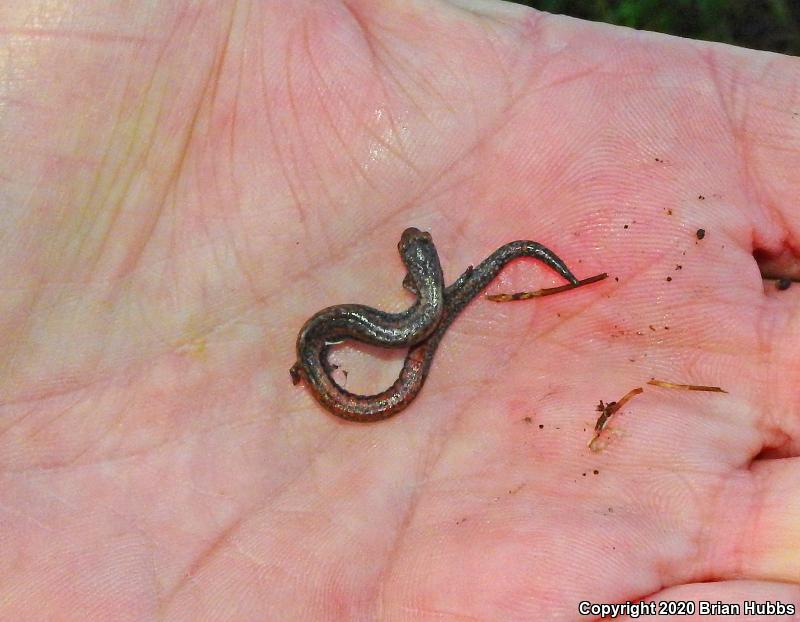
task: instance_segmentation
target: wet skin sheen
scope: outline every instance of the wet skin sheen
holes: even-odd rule
[[[301,329],[297,341],[297,361],[290,370],[293,384],[304,381],[318,401],[333,414],[349,421],[368,422],[383,420],[398,413],[410,404],[422,388],[438,345],[447,329],[462,309],[490,283],[508,262],[520,257],[534,257],[552,268],[574,285],[579,282],[562,260],[547,248],[533,241],[515,241],[500,247],[476,267],[471,266],[451,285],[445,288],[438,255],[430,234],[411,227],[403,232],[397,248],[408,271],[402,285],[417,295],[417,301],[408,309],[399,313],[388,313],[364,305],[348,304],[327,307],[310,318]],[[328,356],[328,346],[349,339],[384,347],[409,347],[400,375],[391,387],[375,395],[360,395],[349,392],[334,382]]]

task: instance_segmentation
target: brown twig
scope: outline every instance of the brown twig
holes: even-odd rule
[[[609,275],[606,273],[602,273],[582,280],[575,284],[571,283],[565,285],[532,291],[526,291],[509,294],[500,294],[486,295],[486,299],[496,302],[507,302],[523,300],[550,295],[573,289],[605,279]]]
[[[621,408],[628,401],[634,396],[642,393],[643,389],[641,387],[637,387],[626,393],[619,401],[611,402],[605,405],[601,400],[597,408],[597,410],[602,414],[599,416],[595,425],[595,431],[597,435],[603,430],[609,418]]]
[[[726,393],[728,392],[719,387],[714,386],[696,385],[674,383],[655,379],[650,379],[647,384],[664,388],[697,391],[715,392]]]

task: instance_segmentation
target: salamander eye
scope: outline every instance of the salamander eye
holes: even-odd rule
[[[421,241],[433,242],[430,233],[422,231],[414,227],[409,227],[404,231],[398,244],[398,248],[401,252],[411,244],[415,242],[419,243]]]

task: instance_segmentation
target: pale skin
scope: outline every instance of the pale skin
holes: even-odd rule
[[[648,598],[800,602],[800,285],[780,292],[759,271],[800,277],[800,63],[798,59],[580,22],[495,2],[338,1],[163,3],[45,2],[14,0],[0,5],[0,128],[2,132],[0,235],[0,620],[575,620],[579,601],[614,602]],[[361,426],[332,417],[288,377],[299,326],[323,306],[353,301],[395,311],[410,305],[395,244],[404,228],[412,225],[433,233],[448,282],[506,241],[529,238],[551,247],[581,278],[608,271],[607,281],[545,298],[502,305],[478,298],[444,337],[426,385],[409,409],[382,423]],[[346,345],[332,354],[351,391],[378,391],[393,382],[403,353]],[[535,262],[522,260],[506,268],[490,294],[561,285],[564,281]],[[608,421],[602,452],[589,451],[598,402],[616,400],[638,385],[645,389]],[[722,387],[728,394],[691,392],[645,385],[649,379]]]

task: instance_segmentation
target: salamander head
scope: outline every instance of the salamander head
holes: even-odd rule
[[[403,231],[401,238],[398,244],[398,249],[402,255],[404,254],[406,249],[412,244],[421,242],[432,243],[432,238],[429,232],[422,231],[414,227],[409,227]]]

